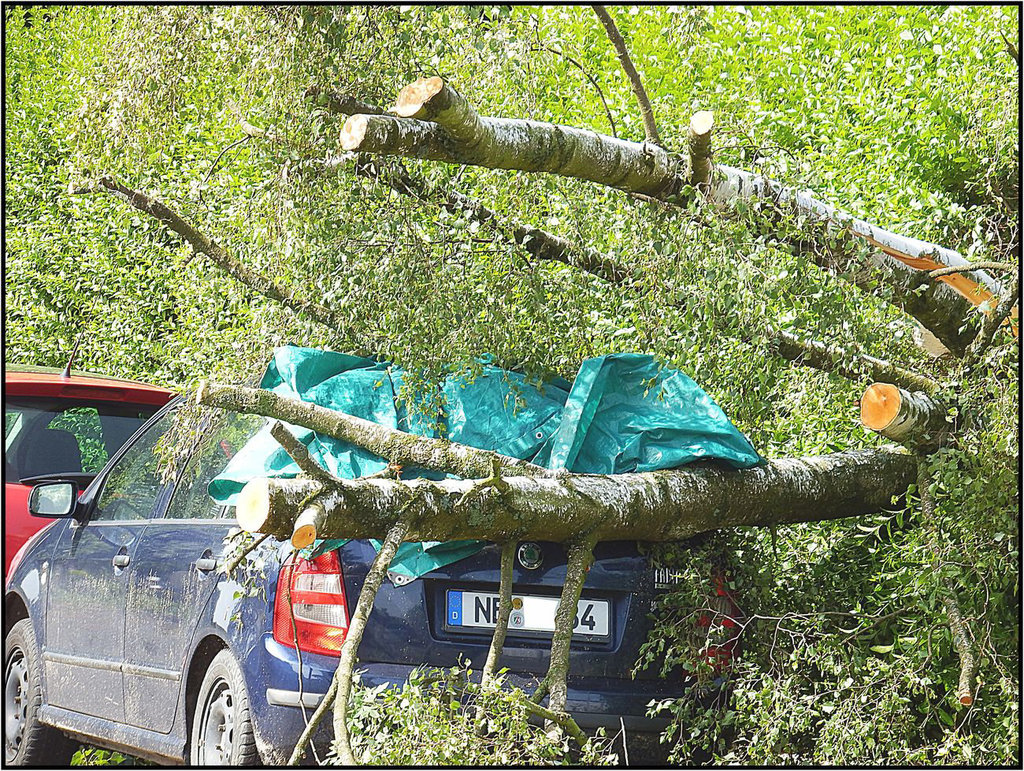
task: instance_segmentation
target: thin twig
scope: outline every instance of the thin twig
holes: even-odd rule
[[[533,50],[543,49],[562,57],[578,68],[585,76],[593,86],[597,92],[602,102],[609,123],[612,136],[618,138],[615,122],[602,90],[599,84],[596,80],[583,65],[570,55],[558,49],[546,45],[542,43],[538,43]]]
[[[263,534],[251,544],[225,564],[224,569],[224,573],[230,576],[233,572],[249,554],[264,542],[269,536],[269,534]]]
[[[1018,267],[1009,263],[990,261],[983,261],[972,264],[959,266],[949,266],[932,270],[927,274],[931,278],[937,278],[943,276],[977,270],[991,270],[1016,271]]]
[[[224,155],[233,148],[242,144],[252,138],[252,135],[247,135],[231,143],[221,150],[201,182],[199,188],[199,193],[200,201],[202,201],[202,189],[206,184],[213,172],[215,171]]]
[[[307,715],[305,701],[302,652],[298,637],[297,628],[294,612],[293,596],[291,590],[291,578],[294,572],[294,565],[289,575],[289,582],[286,588],[290,622],[292,631],[293,641],[296,653],[298,668],[297,676],[298,684],[298,697],[300,709],[302,713],[305,728],[308,729],[310,721]],[[314,744],[310,741],[309,745],[315,761],[319,766],[320,760]]]
[[[664,145],[658,133],[651,104],[639,74],[634,66],[625,42],[614,21],[603,5],[593,5],[592,8],[606,29],[607,34],[615,49],[621,64],[629,80],[639,105],[645,129],[645,135],[647,140],[660,146]]]

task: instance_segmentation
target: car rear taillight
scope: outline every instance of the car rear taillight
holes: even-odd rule
[[[302,651],[338,656],[346,635],[349,623],[344,585],[337,553],[332,551],[310,560],[297,557],[286,562],[280,572],[273,616],[273,636],[276,641],[289,647],[297,645]]]

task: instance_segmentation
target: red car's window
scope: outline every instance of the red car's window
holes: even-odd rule
[[[5,451],[5,474],[8,482],[55,473],[96,474],[112,456],[159,407],[111,402],[24,398],[13,398],[6,401],[4,415]]]

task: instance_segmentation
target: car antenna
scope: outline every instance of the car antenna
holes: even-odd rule
[[[78,350],[83,335],[85,331],[84,327],[79,333],[70,356],[64,369],[61,374],[61,378],[68,379],[71,375],[71,367]]]

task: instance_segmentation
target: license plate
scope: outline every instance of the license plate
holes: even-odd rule
[[[494,628],[498,615],[499,596],[495,594],[455,590],[448,590],[447,595],[446,626],[453,629],[470,628]],[[554,631],[554,618],[560,598],[554,597],[513,594],[513,608],[509,620],[509,632],[550,633]],[[578,603],[574,633],[574,637],[609,638],[609,601],[596,599],[581,599]]]

